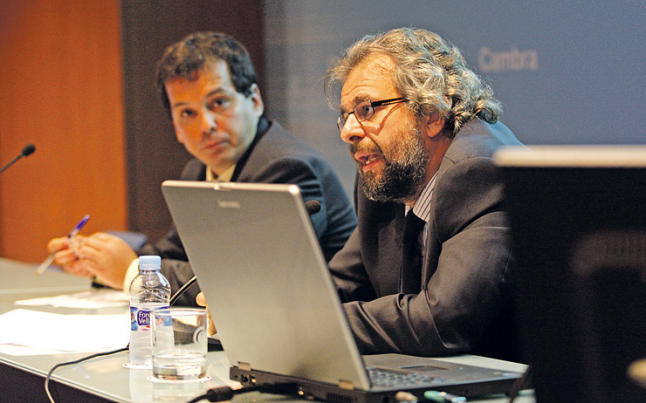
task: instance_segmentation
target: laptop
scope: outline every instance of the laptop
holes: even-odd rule
[[[522,348],[530,364],[537,402],[574,401],[597,403],[612,401],[631,402],[646,401],[646,389],[640,386],[640,379],[631,379],[631,371],[635,364],[646,358],[646,215],[646,146],[535,146],[526,148],[512,147],[500,149],[495,157],[504,179],[511,225],[513,247],[518,269],[517,275],[518,310]]]
[[[452,363],[436,359],[391,354],[364,356],[360,355],[297,185],[166,181],[162,185],[162,191],[199,284],[204,293],[230,365],[230,378],[246,385],[255,385],[294,382],[298,384],[299,395],[307,398],[348,402],[390,402],[400,390],[416,391],[437,390],[467,396],[508,392],[521,373]],[[379,380],[379,376],[390,377],[391,381]]]

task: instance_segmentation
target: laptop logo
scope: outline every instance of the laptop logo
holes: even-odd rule
[[[239,209],[240,207],[240,202],[236,201],[218,200],[218,206],[221,208],[234,208]]]

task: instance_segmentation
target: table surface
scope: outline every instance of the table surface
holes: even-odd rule
[[[52,380],[111,401],[120,402],[185,402],[205,392],[210,388],[225,385],[228,380],[228,362],[224,352],[218,351],[209,352],[207,356],[208,364],[207,374],[211,379],[201,382],[157,382],[151,380],[151,370],[131,370],[123,367],[128,359],[126,351],[96,358],[77,364],[58,368],[53,375]],[[14,300],[82,291],[90,288],[90,280],[73,277],[50,269],[41,276],[34,276],[35,266],[0,258],[0,276],[4,281],[0,282],[0,314],[16,308]],[[43,378],[56,363],[74,360],[90,354],[84,353],[16,356],[0,353],[0,364],[19,369],[27,374],[33,374]],[[506,370],[523,371],[524,365],[475,356],[466,355],[462,356],[440,358],[447,361],[483,366]],[[127,312],[128,308],[79,309],[59,308],[41,306],[35,307],[31,306],[27,308],[59,313],[110,313]],[[255,392],[236,396],[234,401],[261,400],[299,400],[289,397],[262,395]],[[509,401],[504,395],[469,399],[469,401],[500,403]],[[531,391],[526,391],[514,402],[523,403],[531,403],[535,401]],[[55,329],[43,329],[44,334]]]

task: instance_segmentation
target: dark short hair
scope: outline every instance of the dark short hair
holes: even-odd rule
[[[253,84],[258,84],[253,64],[246,48],[239,42],[227,34],[214,32],[197,32],[188,35],[181,40],[167,47],[162,57],[157,63],[156,76],[157,87],[163,104],[170,114],[170,103],[165,87],[166,82],[175,78],[183,78],[189,80],[196,80],[199,71],[207,65],[221,61],[225,62],[228,68],[232,82],[237,92],[247,96],[251,95]]]

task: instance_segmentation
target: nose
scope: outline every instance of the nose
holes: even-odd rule
[[[201,131],[203,135],[208,136],[217,129],[217,124],[216,119],[214,115],[208,111],[202,112],[201,125]]]
[[[343,127],[341,128],[340,135],[341,139],[345,142],[351,144],[359,141],[365,136],[365,132],[363,128],[359,123],[354,113],[348,114],[348,116]]]

